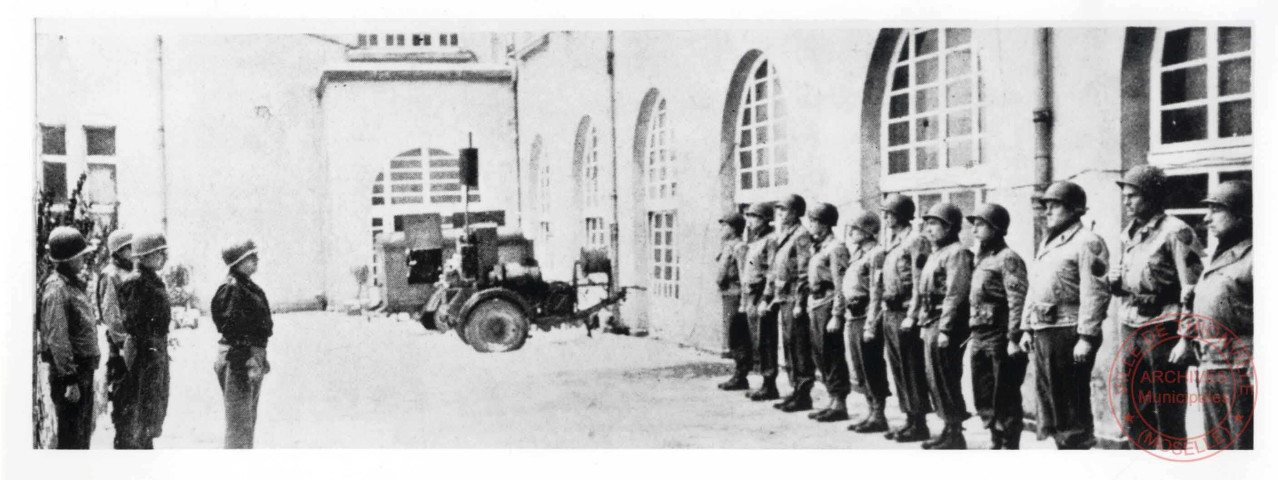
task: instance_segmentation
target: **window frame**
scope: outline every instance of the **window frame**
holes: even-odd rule
[[[649,260],[650,269],[646,274],[649,284],[649,289],[654,297],[676,300],[680,298],[681,271],[679,245],[677,231],[677,210],[649,210],[647,218],[648,255],[653,255]],[[659,241],[659,237],[664,237],[666,241]]]
[[[1230,151],[1237,157],[1250,157],[1250,149],[1254,143],[1255,131],[1254,116],[1252,122],[1253,134],[1224,138],[1219,138],[1219,112],[1221,103],[1246,99],[1252,102],[1253,113],[1255,106],[1255,84],[1247,93],[1219,96],[1219,67],[1222,62],[1242,58],[1251,58],[1253,63],[1252,81],[1254,79],[1255,39],[1251,40],[1248,51],[1219,55],[1219,29],[1231,25],[1180,25],[1175,27],[1159,28],[1155,36],[1149,65],[1150,79],[1149,99],[1150,123],[1148,160],[1150,164],[1171,167],[1206,159],[1231,156]],[[1164,111],[1181,109],[1202,105],[1207,106],[1207,138],[1167,144],[1162,143],[1162,115]],[[1206,95],[1204,99],[1189,100],[1169,105],[1162,105],[1162,73],[1192,68],[1200,65],[1206,65]],[[1188,28],[1204,28],[1206,32],[1205,41],[1205,55],[1201,58],[1186,61],[1169,66],[1161,65],[1168,33]]]
[[[768,55],[759,55],[748,69],[738,100],[738,107],[734,127],[734,144],[732,160],[736,168],[734,178],[734,193],[739,196],[764,196],[784,188],[793,186],[789,145],[791,137],[787,97],[775,64]],[[756,95],[759,85],[765,85],[766,98],[761,102]],[[769,185],[765,187],[758,186],[761,172],[766,172]],[[766,120],[760,121],[757,114],[761,105],[768,114]],[[768,139],[760,145],[757,134],[762,128]],[[766,152],[767,164],[760,168],[760,152]],[[743,167],[743,152],[750,156],[750,167]],[[785,183],[777,184],[778,172],[784,172]],[[756,77],[757,72],[766,65],[766,71],[762,79]],[[743,179],[748,174],[751,178],[750,187],[745,187]],[[749,145],[743,145],[747,133],[750,139]],[[749,125],[745,124],[749,115]]]
[[[677,197],[677,173],[678,169],[677,156],[673,146],[673,132],[668,127],[668,114],[666,98],[658,94],[653,102],[653,106],[648,119],[645,137],[644,162],[644,192],[650,208],[673,206]]]

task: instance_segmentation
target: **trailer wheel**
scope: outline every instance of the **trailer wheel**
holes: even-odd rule
[[[526,341],[530,326],[529,320],[519,306],[508,300],[500,298],[492,298],[477,305],[471,310],[464,326],[459,332],[467,343],[480,352],[502,352],[518,350]]]

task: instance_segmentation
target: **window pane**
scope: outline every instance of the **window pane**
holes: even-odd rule
[[[775,169],[774,173],[775,177],[775,186],[783,186],[788,184],[788,169],[784,166],[780,166]]]
[[[1240,171],[1226,172],[1221,172],[1219,175],[1219,180],[1223,182],[1235,180],[1241,180],[1252,181],[1252,174],[1251,170],[1238,170]]]
[[[1201,202],[1208,192],[1208,174],[1194,174],[1192,175],[1172,175],[1166,177],[1166,191],[1176,193],[1167,197],[1167,207],[1174,209],[1202,208]]]
[[[86,202],[91,205],[96,203],[101,204],[113,204],[117,201],[116,178],[116,166],[112,164],[102,164],[90,163],[88,174],[84,188],[84,197]]]
[[[937,109],[939,104],[938,91],[937,87],[921,89],[916,92],[916,99],[915,112],[918,113],[928,112]]]
[[[946,44],[946,48],[951,48],[969,43],[971,38],[971,29],[965,28],[945,28]]]
[[[372,205],[376,206],[379,205],[383,205],[384,203],[384,198],[379,196],[375,197],[372,197]]]
[[[748,147],[752,145],[753,141],[752,130],[746,129],[742,129],[741,134],[740,147]]]
[[[1163,144],[1205,139],[1207,135],[1207,106],[1163,111],[1161,115],[1162,128],[1161,139]]]
[[[909,114],[908,107],[908,94],[899,94],[891,97],[889,104],[889,118],[893,119],[903,117]]]
[[[914,34],[916,45],[915,55],[920,56],[935,52],[937,49],[938,34],[936,30],[928,30]]]
[[[742,126],[749,126],[752,121],[751,109],[747,107],[743,109],[742,120]]]
[[[897,61],[903,61],[907,60],[910,56],[911,44],[909,35],[907,35],[902,45],[902,47],[898,55]]]
[[[115,127],[100,128],[96,127],[85,127],[87,150],[87,155],[115,155]]]
[[[760,82],[755,85],[755,97],[757,101],[765,100],[768,96],[768,82],[764,81],[765,82]]]
[[[915,64],[915,84],[919,85],[936,82],[939,66],[939,59],[933,58],[927,60],[921,61]]]
[[[54,203],[65,203],[68,197],[66,171],[66,164],[55,162],[43,162],[43,191],[51,194]]]
[[[910,163],[909,158],[909,149],[902,149],[889,152],[888,159],[888,173],[891,174],[908,172]]]
[[[1206,82],[1207,78],[1207,65],[1201,65],[1184,69],[1175,70],[1162,73],[1162,104],[1166,105],[1206,98],[1207,94]]]
[[[785,136],[785,123],[774,123],[771,128],[773,135],[773,141],[780,141],[784,140]]]
[[[947,86],[947,107],[952,107],[971,104],[972,98],[972,83],[970,79],[966,79],[952,83]]]
[[[406,172],[400,171],[398,172],[391,172],[391,179],[396,181],[411,180],[422,180],[422,172],[418,171],[410,171]]]
[[[1218,136],[1221,138],[1252,135],[1251,108],[1251,99],[1238,101],[1226,102],[1220,104],[1220,112]]]
[[[969,167],[974,165],[972,150],[972,140],[965,139],[963,140],[950,140],[947,144],[948,167]]]
[[[971,50],[965,49],[949,53],[946,57],[946,77],[953,77],[968,74],[971,70]]]
[[[1218,50],[1219,54],[1228,54],[1246,51],[1251,49],[1251,29],[1248,27],[1222,27],[1219,29]]]
[[[769,173],[767,170],[760,170],[756,172],[756,182],[759,188],[769,188],[771,183]]]
[[[742,172],[740,181],[742,190],[747,190],[753,188],[753,177],[752,173],[748,172]]]
[[[755,79],[764,79],[767,75],[768,65],[768,61],[764,60],[756,70],[754,76]]]
[[[1162,65],[1167,66],[1205,57],[1206,48],[1206,33],[1205,28],[1187,28],[1168,32],[1165,37],[1164,49],[1162,53]]]
[[[756,128],[755,133],[756,140],[757,144],[762,145],[769,143],[768,128],[766,125]]]
[[[747,150],[739,152],[740,158],[740,168],[744,169],[751,168],[752,165],[751,152]]]
[[[889,146],[896,146],[905,144],[909,142],[909,126],[908,122],[897,122],[889,125]]]
[[[774,77],[773,84],[773,97],[777,97],[782,95],[782,90],[780,85],[779,78]]]
[[[380,183],[373,185],[373,194],[383,194],[384,192],[384,185]]]
[[[760,104],[755,107],[756,119],[759,122],[763,122],[769,120],[768,111],[768,104]]]
[[[902,65],[894,69],[892,84],[891,88],[893,91],[902,89],[908,87],[908,65]]]
[[[41,125],[42,141],[42,153],[46,155],[65,155],[65,126],[47,126]]]
[[[970,213],[975,210],[976,200],[976,194],[975,190],[964,190],[950,193],[950,197],[949,201],[960,209],[964,213]]]
[[[1251,92],[1251,57],[1246,57],[1237,59],[1225,61],[1220,63],[1218,82],[1220,96],[1228,95],[1246,93]]]
[[[972,111],[968,109],[951,112],[947,115],[947,137],[960,136],[972,134]]]
[[[936,145],[930,145],[928,146],[920,147],[916,149],[916,159],[918,163],[917,170],[926,170],[935,169],[939,167],[938,150]]]
[[[927,194],[919,195],[917,203],[919,207],[916,211],[919,212],[927,212],[936,204],[942,202],[941,194],[937,193],[938,194]]]
[[[391,169],[417,168],[421,168],[423,163],[419,160],[391,160]]]
[[[773,163],[778,164],[786,163],[788,159],[788,152],[784,145],[777,145],[773,153],[774,154]]]
[[[769,160],[769,153],[768,149],[764,148],[760,148],[755,151],[756,166],[760,166],[768,164]]]
[[[916,126],[915,135],[916,141],[920,142],[932,140],[938,138],[939,128],[937,117],[933,116],[931,117],[918,118],[915,122]]]

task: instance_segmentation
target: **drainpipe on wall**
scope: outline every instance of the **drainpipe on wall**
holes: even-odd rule
[[[1035,213],[1034,227],[1034,249],[1036,254],[1047,229],[1039,199],[1053,179],[1052,165],[1053,131],[1052,77],[1053,73],[1051,53],[1052,28],[1041,28],[1036,30],[1037,41],[1035,51],[1037,55],[1036,77],[1038,93],[1033,113],[1033,121],[1035,129],[1035,159],[1034,163],[1035,181],[1032,207]]]
[[[519,106],[518,86],[519,82],[519,59],[515,52],[516,38],[514,32],[510,36],[511,51],[507,56],[512,65],[513,72],[511,85],[513,98],[514,141],[516,165],[516,186],[517,192],[516,205],[517,203],[515,223],[521,230],[525,229],[522,220],[523,215],[522,190],[522,169]]]
[[[610,248],[612,287],[608,294],[611,295],[615,294],[619,280],[619,223],[618,168],[616,97],[615,53],[615,32],[609,29],[608,34],[607,59],[607,72],[609,80],[609,100],[610,132],[612,153],[611,158],[612,165],[611,172],[612,179],[611,186],[611,197],[612,219],[609,230],[610,234],[609,242]],[[611,309],[614,320],[620,321],[620,304],[612,304]]]
[[[162,231],[167,237],[168,233],[169,194],[169,184],[166,145],[166,130],[164,101],[165,97],[164,90],[164,61],[163,50],[164,46],[162,35],[157,35],[157,55],[159,95],[158,105],[159,109],[159,143],[160,162],[162,203],[161,222]]]

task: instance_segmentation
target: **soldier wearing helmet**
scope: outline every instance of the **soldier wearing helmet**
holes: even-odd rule
[[[131,242],[135,271],[124,281],[119,290],[124,328],[129,337],[130,351],[125,357],[129,364],[125,382],[130,400],[137,407],[126,412],[128,427],[122,449],[153,449],[153,440],[162,435],[169,397],[170,374],[168,350],[168,337],[171,321],[171,311],[166,286],[157,273],[167,262],[167,240],[161,232],[136,233]]]
[[[800,220],[806,212],[806,202],[800,195],[790,195],[775,204],[775,218],[779,229],[773,234],[769,249],[770,265],[768,271],[768,280],[764,294],[764,301],[769,312],[775,312],[781,326],[783,351],[786,356],[786,370],[792,386],[792,392],[774,407],[785,412],[794,412],[812,409],[810,393],[816,374],[811,355],[811,341],[804,299],[809,292],[807,269],[811,256],[812,237],[802,227]]]
[[[721,251],[716,257],[716,262],[719,266],[717,278],[723,312],[724,344],[735,365],[735,369],[731,378],[717,386],[722,390],[748,390],[749,386],[747,377],[753,366],[753,357],[748,322],[745,313],[740,311],[741,295],[741,281],[737,258],[745,247],[742,237],[746,221],[740,213],[732,212],[722,217],[719,221],[721,228]]]
[[[219,342],[219,354],[214,366],[224,397],[226,420],[225,449],[252,448],[257,411],[257,405],[263,378],[271,369],[266,354],[267,343],[273,332],[273,324],[269,302],[264,292],[251,278],[258,268],[259,257],[257,247],[251,239],[231,243],[222,250],[222,258],[229,271],[225,281],[218,289],[212,300],[210,310],[216,328],[222,336]]]
[[[1254,354],[1254,296],[1252,242],[1252,190],[1250,182],[1235,180],[1221,183],[1204,201],[1210,209],[1207,219],[1208,232],[1216,239],[1216,246],[1192,294],[1192,312],[1198,315],[1181,324],[1179,341],[1172,353],[1172,361],[1179,363],[1191,354],[1191,340],[1199,361],[1199,393],[1212,398],[1228,398],[1228,402],[1202,402],[1203,418],[1209,449],[1252,449],[1254,436],[1252,427],[1255,396],[1252,377],[1252,358]]]
[[[918,317],[921,328],[929,389],[938,414],[946,426],[940,435],[922,444],[923,449],[966,449],[966,443],[961,423],[971,416],[967,409],[961,386],[964,343],[969,333],[969,298],[974,255],[958,239],[964,217],[959,207],[945,201],[935,205],[923,216],[926,233],[933,245],[933,252],[928,258],[916,282],[920,304]]]
[[[827,203],[820,203],[808,210],[808,231],[813,239],[807,271],[809,289],[807,297],[807,310],[810,318],[809,331],[812,347],[812,361],[816,365],[830,399],[829,406],[813,413],[808,416],[819,422],[834,422],[848,419],[846,397],[851,391],[850,376],[844,354],[844,309],[835,303],[839,294],[839,284],[848,267],[849,253],[845,246],[834,235],[833,228],[838,223],[839,215],[837,208]]]
[[[1072,182],[1064,181],[1050,185],[1042,196],[1048,230],[1030,268],[1029,283],[1021,328],[1029,333],[1021,336],[1019,348],[1033,351],[1036,368],[1036,390],[1039,408],[1039,435],[1052,436],[1059,449],[1089,449],[1095,444],[1090,385],[1091,373],[1102,337],[1102,323],[1106,315],[1110,296],[1106,283],[1109,256],[1107,246],[1100,236],[1082,227],[1081,218],[1087,209],[1086,194],[1082,188]]]
[[[766,287],[768,270],[771,262],[769,246],[773,230],[770,224],[774,211],[771,203],[760,202],[750,205],[745,214],[748,238],[743,248],[738,249],[738,268],[741,273],[742,292],[739,310],[746,315],[750,331],[754,362],[758,367],[763,378],[761,387],[747,393],[747,397],[756,402],[781,398],[775,384],[778,373],[778,329],[776,316],[765,308],[760,308]]]
[[[131,245],[132,234],[124,230],[117,230],[108,235],[107,246],[110,262],[101,270],[95,290],[99,320],[107,326],[107,340],[109,352],[107,364],[107,397],[112,406],[111,418],[115,429],[114,448],[123,448],[125,441],[127,411],[135,407],[126,394],[127,388],[124,382],[127,372],[127,366],[131,359],[126,361],[125,352],[131,352],[126,346],[128,336],[124,329],[122,312],[119,300],[119,287],[132,272]]]
[[[892,371],[901,410],[907,417],[905,424],[886,433],[884,437],[900,442],[927,441],[931,434],[924,418],[933,410],[929,396],[922,343],[915,330],[918,303],[914,283],[932,250],[930,242],[912,228],[911,223],[915,214],[915,203],[908,197],[894,193],[884,201],[883,216],[887,229],[883,263],[870,274],[874,281],[863,340],[867,343],[877,340],[881,328],[888,360]]]
[[[56,227],[49,235],[46,247],[48,258],[54,265],[54,269],[42,282],[39,297],[39,333],[41,356],[49,363],[48,380],[51,387],[57,426],[57,449],[88,449],[94,428],[94,374],[100,360],[96,323],[85,282],[81,279],[85,266],[85,257],[97,250],[87,242],[79,231],[70,227]]]
[[[888,426],[884,411],[886,397],[891,396],[884,357],[882,336],[876,332],[872,341],[864,341],[872,284],[872,272],[881,269],[884,253],[877,241],[880,228],[879,217],[871,212],[865,212],[855,220],[849,229],[846,241],[849,252],[849,266],[842,280],[842,285],[835,299],[835,311],[845,311],[844,340],[851,362],[851,371],[856,373],[852,388],[865,396],[869,409],[867,416],[847,428],[859,433],[887,432]]]
[[[1193,229],[1178,218],[1165,214],[1166,179],[1159,167],[1137,166],[1129,171],[1118,183],[1122,190],[1122,200],[1129,222],[1122,230],[1118,267],[1110,272],[1110,290],[1118,303],[1118,325],[1120,338],[1129,339],[1119,350],[1118,364],[1125,378],[1140,378],[1151,372],[1175,372],[1183,379],[1188,365],[1169,362],[1173,342],[1159,342],[1158,330],[1179,319],[1173,313],[1182,312],[1202,270],[1202,263]],[[1134,382],[1121,405],[1119,414],[1129,441],[1137,442],[1152,438],[1154,444],[1141,446],[1150,448],[1170,448],[1174,438],[1186,438],[1185,420],[1186,404],[1178,402],[1154,402],[1155,398],[1186,395],[1187,385],[1179,381],[1161,382]]]
[[[1025,263],[1007,244],[1004,237],[1010,224],[1010,214],[1000,204],[990,203],[979,208],[974,214],[967,217],[972,226],[973,235],[979,242],[969,299],[971,307],[971,380],[975,407],[985,427],[991,431],[992,449],[1018,449],[1023,425],[1023,417],[1021,388],[1027,369],[1028,359],[1017,343],[1021,334],[1020,324],[1028,281]]]

